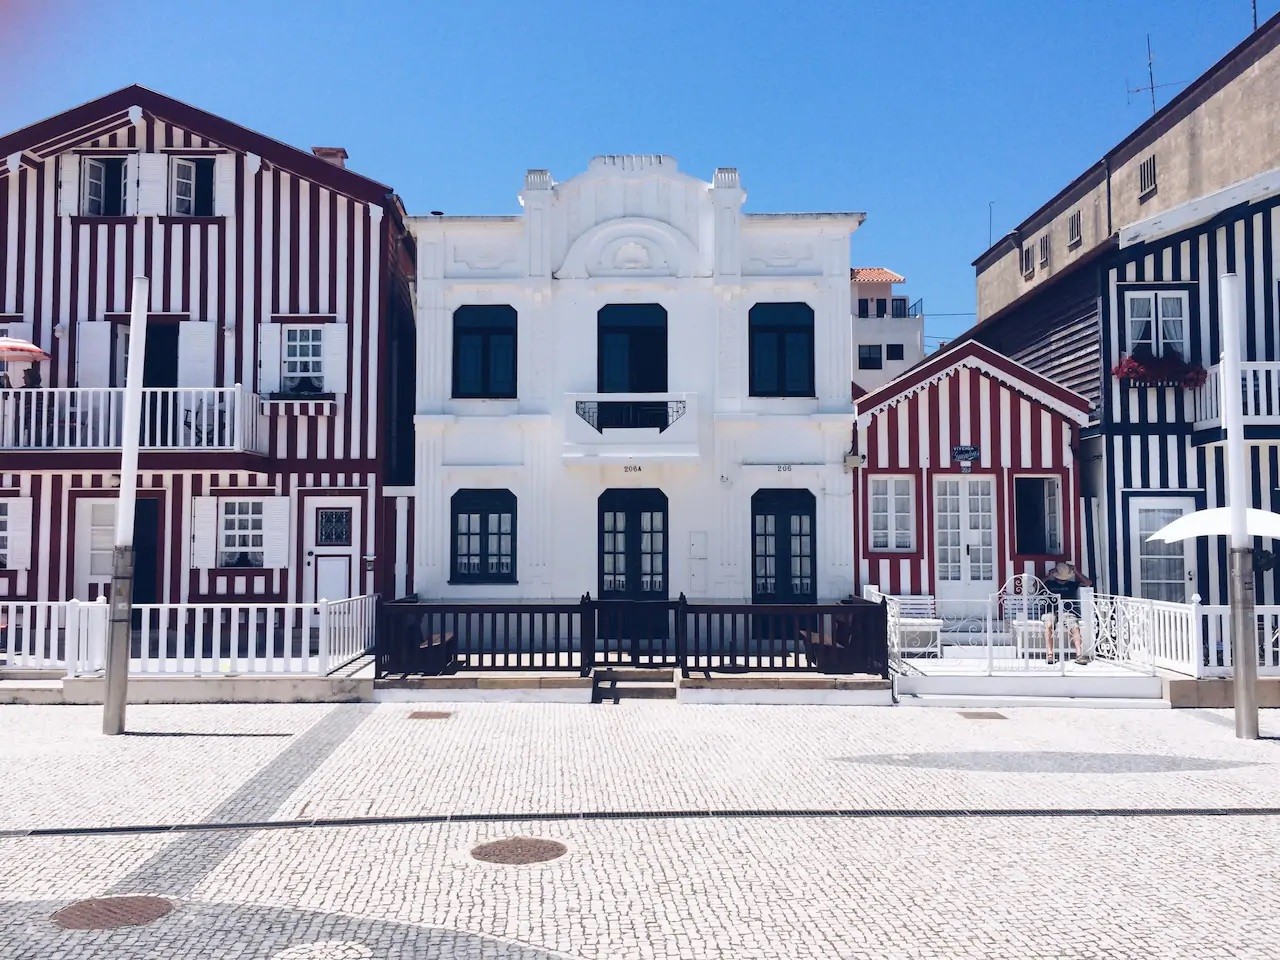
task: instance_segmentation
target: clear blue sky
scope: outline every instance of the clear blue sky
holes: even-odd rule
[[[931,335],[952,335],[972,322],[974,303],[972,260],[987,246],[988,201],[994,201],[995,236],[1005,233],[1150,114],[1149,96],[1125,91],[1146,81],[1146,33],[1156,49],[1156,83],[1192,80],[1251,30],[1250,0],[1134,0],[1015,3],[1004,0],[804,0],[800,2],[657,0],[617,4],[558,0],[516,4],[486,0],[338,2],[75,0],[0,0],[0,130],[8,131],[136,81],[296,145],[332,144],[348,147],[351,167],[396,187],[411,212],[512,213],[526,167],[544,167],[566,180],[598,153],[663,152],[676,156],[683,170],[706,179],[717,165],[739,167],[752,211],[862,210],[869,216],[852,243],[855,264],[889,266],[908,276],[907,294],[924,297]],[[1277,12],[1280,0],[1258,0],[1260,21]],[[1161,105],[1182,88],[1157,90]]]

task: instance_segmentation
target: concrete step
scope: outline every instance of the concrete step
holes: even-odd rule
[[[59,680],[66,676],[66,668],[38,668],[1,666],[0,671],[0,680],[16,680],[20,681],[33,680]]]
[[[624,700],[638,699],[653,700],[674,700],[677,696],[677,690],[674,683],[650,682],[632,682],[620,684],[610,683],[596,685],[593,701],[597,703],[614,703]]]
[[[1023,707],[1035,707],[1129,709],[1169,709],[1170,705],[1166,700],[1158,698],[1110,697],[996,696],[969,696],[926,694],[899,695],[899,706],[963,709],[1009,709]]]
[[[674,682],[675,668],[641,667],[607,667],[595,670],[593,674],[597,681],[603,683],[651,683]]]
[[[66,703],[62,680],[37,680],[6,680],[0,683],[0,704],[46,705]]]

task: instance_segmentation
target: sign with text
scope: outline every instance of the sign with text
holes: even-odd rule
[[[965,473],[971,472],[972,464],[980,459],[980,447],[973,445],[957,445],[952,447],[952,459],[961,464],[961,471]]]

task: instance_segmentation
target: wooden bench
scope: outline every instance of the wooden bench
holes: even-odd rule
[[[941,632],[945,621],[937,616],[936,601],[934,595],[917,595],[913,596],[895,596],[891,598],[897,601],[900,614],[899,626],[900,648],[902,652],[910,651],[930,653],[941,658]]]
[[[452,633],[437,633],[426,637],[419,646],[419,668],[422,673],[430,675],[439,675],[455,660],[457,650],[456,636]]]

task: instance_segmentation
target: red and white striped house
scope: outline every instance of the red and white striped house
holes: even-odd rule
[[[874,583],[888,594],[933,595],[942,600],[984,600],[1016,573],[1043,574],[1050,562],[1078,559],[1080,542],[1078,432],[1090,412],[1089,401],[986,347],[971,341],[934,355],[890,383],[857,399],[857,448],[862,467],[854,473],[855,519],[860,583]]]
[[[108,583],[118,471],[131,276],[145,275],[151,283],[145,363],[135,597],[139,602],[302,601],[401,590],[409,580],[410,497],[388,483],[412,483],[412,402],[379,385],[413,378],[393,365],[413,362],[412,251],[399,200],[388,187],[346,169],[341,148],[299,150],[142,87],[132,86],[0,138],[0,334],[33,340],[51,356],[39,365],[0,364],[0,597],[32,600],[95,599]]]

